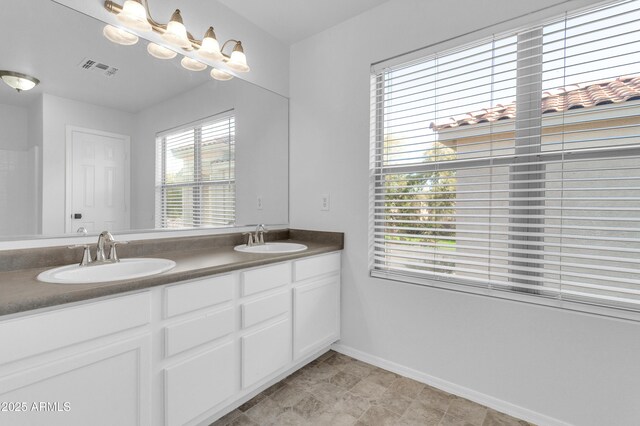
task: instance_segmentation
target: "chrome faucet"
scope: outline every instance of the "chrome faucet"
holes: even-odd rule
[[[110,232],[106,231],[103,231],[98,238],[96,256],[96,262],[103,262],[108,261],[104,250],[105,242],[111,244],[115,242],[115,240]]]
[[[266,229],[264,224],[258,224],[256,228],[254,239],[255,244],[258,245],[263,245],[265,244],[264,239],[264,233],[268,232]]]
[[[92,260],[90,246],[86,244],[75,245],[67,247],[70,249],[83,248],[83,257],[79,265],[84,266],[97,265],[107,263],[116,263],[120,261],[116,251],[116,245],[128,244],[128,241],[116,241],[110,232],[104,230],[98,237],[95,260]],[[108,258],[105,253],[105,245],[106,243],[110,244],[110,250]]]
[[[256,226],[256,233],[248,232],[243,233],[243,235],[247,235],[248,237],[247,241],[246,246],[251,247],[257,245],[265,245],[264,238],[264,233],[268,232],[264,224],[260,224]]]

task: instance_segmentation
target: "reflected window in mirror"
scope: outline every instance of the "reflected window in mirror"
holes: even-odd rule
[[[235,222],[235,121],[234,111],[229,111],[200,121],[196,123],[159,133],[156,138],[156,202],[155,215],[157,228],[173,229],[199,227],[218,227],[233,226]]]

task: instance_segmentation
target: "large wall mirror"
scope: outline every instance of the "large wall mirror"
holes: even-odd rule
[[[288,224],[288,99],[238,78],[227,81],[212,80],[208,70],[199,72],[185,70],[180,63],[180,56],[170,60],[160,60],[148,55],[145,39],[132,46],[115,45],[103,36],[104,23],[49,0],[27,0],[6,3],[0,15],[0,69],[28,74],[41,81],[33,90],[19,92],[0,82],[0,240],[70,235],[84,229],[92,234],[107,229],[115,232],[202,227],[232,227],[258,223]]]

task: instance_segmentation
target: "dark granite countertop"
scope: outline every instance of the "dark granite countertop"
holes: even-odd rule
[[[234,251],[233,247],[241,236],[235,233],[230,241],[230,236],[198,237],[195,245],[192,239],[166,239],[154,245],[165,243],[164,248],[174,246],[174,250],[147,252],[152,251],[141,248],[129,250],[139,257],[158,257],[176,261],[176,268],[161,274],[140,278],[96,284],[55,284],[39,282],[36,278],[38,274],[54,266],[50,265],[27,269],[17,269],[0,272],[0,315],[7,315],[36,309],[112,295],[217,274],[335,251],[343,249],[343,234],[311,231],[287,230],[275,234],[269,241],[295,242],[307,245],[307,250],[295,253],[269,254],[245,253]],[[34,253],[24,250],[26,256]],[[182,245],[191,249],[180,249]],[[131,257],[124,254],[122,258]],[[13,262],[5,260],[5,264]],[[145,244],[149,246],[149,240]]]

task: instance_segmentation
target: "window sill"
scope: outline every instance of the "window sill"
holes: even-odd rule
[[[554,308],[629,321],[640,322],[640,312],[623,308],[617,308],[588,303],[564,300],[540,295],[533,295],[500,289],[494,289],[477,285],[463,284],[459,282],[394,273],[375,270],[370,270],[370,277],[402,282],[408,284],[424,286],[443,290],[459,292],[524,303]]]

